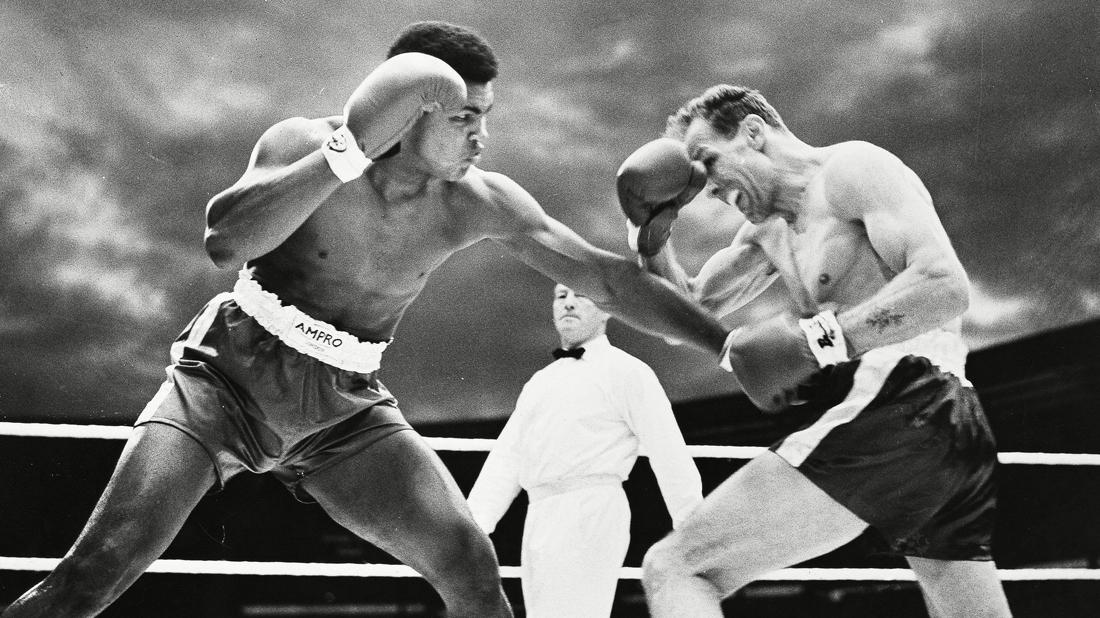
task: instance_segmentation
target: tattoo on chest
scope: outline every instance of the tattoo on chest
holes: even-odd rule
[[[881,332],[889,327],[900,324],[904,318],[903,314],[893,312],[888,308],[883,308],[872,314],[867,320],[868,325],[876,328]]]

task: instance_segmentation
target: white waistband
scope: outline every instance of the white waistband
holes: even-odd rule
[[[360,373],[370,373],[379,369],[382,354],[389,342],[362,342],[353,335],[339,330],[327,323],[310,317],[292,305],[283,305],[276,295],[263,289],[251,276],[248,270],[241,270],[233,291],[233,296],[239,307],[270,333],[295,350],[337,368]]]
[[[968,348],[958,333],[940,329],[921,334],[908,340],[872,349],[862,356],[862,363],[880,363],[892,365],[905,356],[912,355],[926,358],[942,371],[954,374],[965,385],[969,386],[970,382],[965,378],[965,364],[968,352]]]
[[[573,477],[542,483],[526,489],[530,502],[536,502],[557,495],[584,488],[601,485],[616,485],[621,486],[623,481],[619,476],[612,474],[594,474],[585,476]]]

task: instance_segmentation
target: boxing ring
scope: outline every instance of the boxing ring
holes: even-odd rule
[[[336,577],[420,578],[419,574],[407,566],[396,564],[281,562],[160,559],[150,566],[146,573],[171,574]],[[761,577],[755,581],[816,582],[914,582],[915,578],[911,570],[903,568],[785,568]],[[126,440],[134,428],[128,425],[90,425],[0,422],[0,436],[18,437]],[[1078,453],[1002,452],[998,454],[1000,463],[1006,465],[1056,466],[1100,466],[1100,454]],[[1010,568],[997,571],[1004,582],[1033,581],[1100,581],[1100,569],[1082,568]],[[424,437],[430,447],[439,452],[489,452],[495,439]],[[694,458],[751,459],[767,447],[689,445],[688,450]],[[60,558],[0,556],[0,571],[50,571],[58,564]],[[626,580],[638,580],[642,576],[640,567],[622,567],[619,578]],[[518,578],[520,570],[518,566],[500,566],[503,578]]]

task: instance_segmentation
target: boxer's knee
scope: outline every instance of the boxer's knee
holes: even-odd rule
[[[56,600],[59,607],[63,607],[74,615],[94,615],[111,603],[114,599],[112,592],[116,587],[109,574],[115,573],[118,568],[113,559],[106,556],[98,556],[83,558],[70,556],[60,562],[51,576],[56,578]]]
[[[505,614],[501,610],[507,606],[501,585],[500,572],[495,550],[486,536],[477,527],[469,527],[455,534],[446,555],[436,564],[437,588],[448,607],[449,615],[493,616]]]
[[[452,564],[450,580],[463,582],[459,591],[469,600],[480,603],[489,600],[496,599],[500,590],[500,571],[495,555],[472,555],[459,562]]]
[[[712,617],[721,616],[720,604],[722,597],[719,587],[704,574],[698,566],[691,563],[687,558],[688,552],[672,538],[667,538],[652,547],[644,556],[642,568],[642,581],[645,594],[653,616],[687,616]]]
[[[64,557],[46,578],[12,604],[4,614],[5,618],[9,617],[62,615],[67,616],[94,616],[101,612],[125,590],[136,576],[130,574],[131,560],[118,548],[103,544],[94,550],[75,551]]]
[[[663,539],[654,544],[644,555],[642,563],[642,583],[647,592],[652,592],[660,589],[672,581],[695,575],[685,559],[685,553],[672,536]]]

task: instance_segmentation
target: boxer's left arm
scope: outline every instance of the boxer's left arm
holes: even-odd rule
[[[757,227],[746,221],[739,230],[731,244],[717,252],[706,261],[694,277],[688,277],[679,263],[671,244],[667,244],[654,257],[639,256],[640,263],[649,271],[668,280],[701,303],[708,310],[721,318],[729,315],[761,294],[779,277],[779,273],[760,245],[753,240]]]
[[[554,280],[568,286],[592,299],[601,308],[641,330],[690,344],[716,355],[721,351],[727,331],[711,314],[666,281],[647,272],[632,260],[594,246],[568,227],[546,214],[534,198],[515,182],[500,174],[485,173],[489,201],[495,213],[490,236],[506,247],[519,259]]]
[[[849,347],[849,353],[855,356],[875,347],[901,341],[941,326],[962,315],[969,303],[969,283],[968,278],[935,211],[929,194],[917,176],[896,157],[874,146],[864,144],[827,183],[829,203],[842,215],[862,223],[872,247],[895,275],[885,286],[864,302],[844,309],[837,317]]]
[[[649,256],[638,254],[638,263],[648,271],[670,282],[682,292],[697,298],[694,293],[691,278],[680,263],[672,244],[667,242],[656,254]]]
[[[739,229],[730,245],[717,252],[703,264],[698,274],[689,281],[693,295],[709,310],[719,316],[727,316],[757,297],[772,285],[779,278],[779,272],[756,239],[758,227],[746,221]]]

